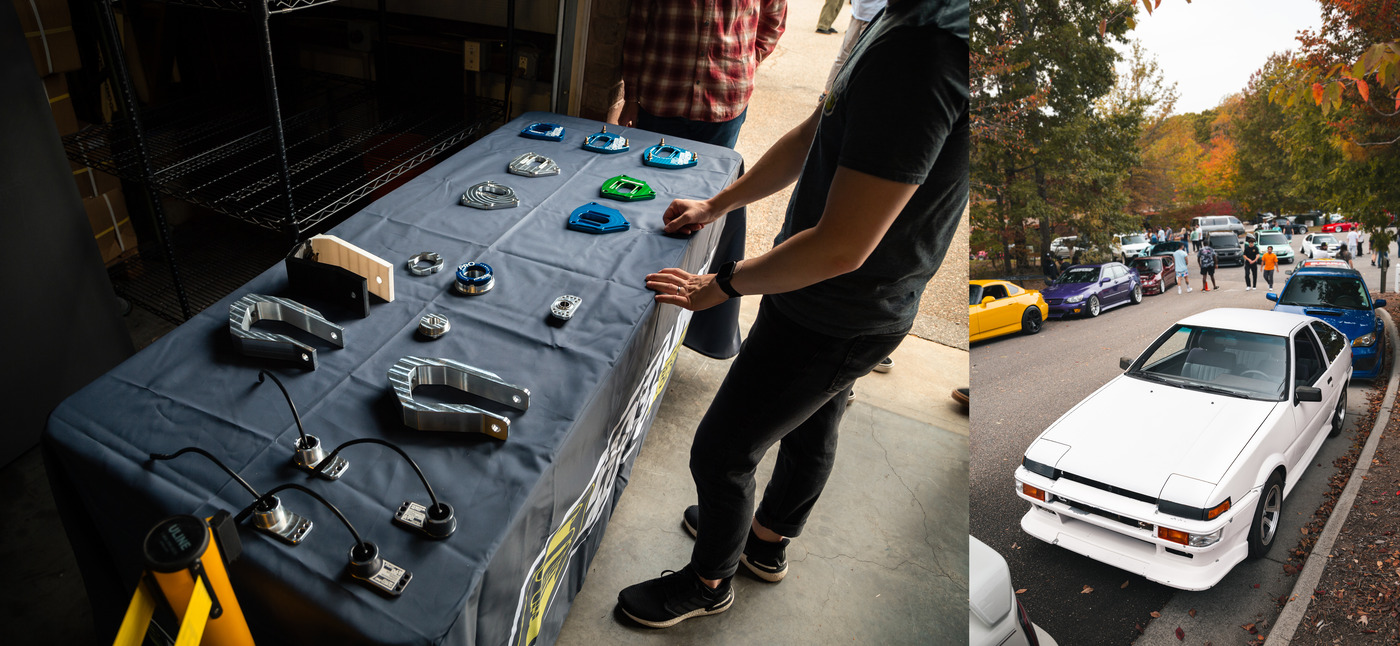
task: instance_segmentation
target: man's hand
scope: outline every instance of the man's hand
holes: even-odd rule
[[[702,229],[708,224],[718,219],[723,213],[716,212],[709,201],[703,201],[680,199],[676,199],[667,208],[663,216],[666,233],[675,233],[692,234]]]
[[[615,124],[624,127],[632,127],[636,125],[638,114],[638,105],[636,101],[625,101]]]
[[[658,273],[646,275],[646,287],[656,292],[655,299],[657,303],[676,305],[692,311],[698,311],[709,308],[724,302],[728,298],[714,281],[716,274],[695,275],[678,268],[667,268]]]

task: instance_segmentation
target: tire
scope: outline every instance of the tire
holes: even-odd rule
[[[1143,299],[1143,292],[1140,284],[1135,284],[1130,297],[1130,303],[1134,305],[1141,303]]]
[[[1277,537],[1277,531],[1282,518],[1283,480],[1280,472],[1275,470],[1265,483],[1254,514],[1247,540],[1248,544],[1248,554],[1250,558],[1259,558],[1266,555]]]
[[[1041,332],[1043,321],[1041,317],[1039,309],[1034,306],[1026,308],[1023,314],[1021,324],[1023,333],[1027,335],[1033,335]]]
[[[1344,430],[1347,398],[1346,388],[1345,384],[1340,395],[1337,407],[1332,417],[1330,430],[1327,437],[1338,437]]]
[[[1100,303],[1097,295],[1091,295],[1087,303],[1086,310],[1086,315],[1091,318],[1096,317],[1101,313]]]

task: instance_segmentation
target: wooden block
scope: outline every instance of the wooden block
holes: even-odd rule
[[[388,302],[394,301],[394,273],[392,264],[337,237],[328,235],[318,235],[309,239],[317,262],[338,266],[366,278],[369,292]]]

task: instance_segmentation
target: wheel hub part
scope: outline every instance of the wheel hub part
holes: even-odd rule
[[[601,131],[587,136],[582,146],[585,149],[595,152],[606,154],[614,154],[629,151],[629,140],[612,133],[608,133],[605,125]]]
[[[417,332],[429,340],[435,340],[441,337],[451,329],[450,322],[446,317],[435,313],[428,313],[421,317],[418,325]]]
[[[260,501],[254,506],[253,521],[255,527],[281,541],[294,546],[300,543],[309,533],[314,525],[312,521],[290,511],[285,508],[277,496],[271,496],[267,503]]]
[[[695,166],[699,158],[698,154],[678,147],[666,144],[663,137],[660,143],[645,150],[642,155],[644,164],[655,167],[677,169]]]
[[[457,268],[454,289],[459,293],[467,295],[479,295],[490,291],[494,286],[494,277],[492,268],[485,263],[469,262],[461,265]]]
[[[322,444],[316,436],[307,434],[303,444],[303,438],[299,437],[293,443],[294,452],[293,457],[293,463],[300,468],[311,471],[319,476],[332,481],[341,477],[348,468],[349,462],[342,457],[336,456],[331,463],[324,468],[320,468],[321,462],[327,457]]]
[[[600,188],[600,196],[621,201],[638,201],[654,199],[656,194],[645,181],[624,175],[619,175],[605,181]]]
[[[313,371],[317,366],[317,349],[286,335],[252,329],[253,324],[263,320],[282,321],[325,340],[338,347],[345,348],[343,327],[327,320],[317,311],[293,300],[250,293],[231,304],[229,311],[229,329],[235,345],[244,355],[293,361]]]
[[[559,167],[552,159],[531,152],[520,155],[508,164],[508,173],[529,177],[537,177],[557,175],[561,172]]]
[[[469,188],[461,197],[459,201],[459,205],[488,210],[511,208],[518,206],[519,201],[514,191],[510,187],[490,181],[485,181]]]
[[[578,309],[582,302],[582,298],[572,295],[562,295],[555,300],[551,306],[551,316],[556,320],[562,322],[566,322],[571,319],[574,314]]]
[[[568,220],[567,228],[578,231],[595,234],[601,234],[623,232],[629,229],[630,225],[618,210],[594,202],[590,202],[575,209],[571,214]]]
[[[561,125],[552,123],[538,122],[529,125],[521,131],[520,136],[533,139],[552,141],[562,141],[565,134],[565,128]]]
[[[426,276],[440,271],[444,265],[444,261],[439,253],[431,252],[422,252],[413,256],[408,260],[407,265],[409,272],[417,276]],[[419,266],[424,264],[425,262],[427,266]]]
[[[413,398],[413,390],[420,385],[445,385],[521,411],[528,410],[531,391],[505,382],[498,375],[449,359],[412,357],[401,358],[388,372],[390,386],[401,403],[405,425],[418,430],[470,432],[482,433],[501,440],[507,440],[510,423],[508,418],[467,404],[419,402]]]

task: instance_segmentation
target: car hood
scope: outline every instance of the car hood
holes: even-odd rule
[[[1330,324],[1345,334],[1350,341],[1375,331],[1375,316],[1373,310],[1364,310],[1333,308],[1325,306],[1301,306],[1279,304],[1275,306],[1274,311],[1293,313],[1316,317]]]
[[[1093,293],[1097,287],[1097,283],[1068,283],[1066,284],[1057,284],[1048,286],[1044,289],[1041,292],[1045,298],[1065,298],[1078,295]]]
[[[1194,391],[1120,375],[1059,419],[1040,437],[1069,447],[1053,467],[1072,474],[1156,498],[1171,475],[1178,474],[1213,484],[1217,484],[1279,402],[1251,400]]]

